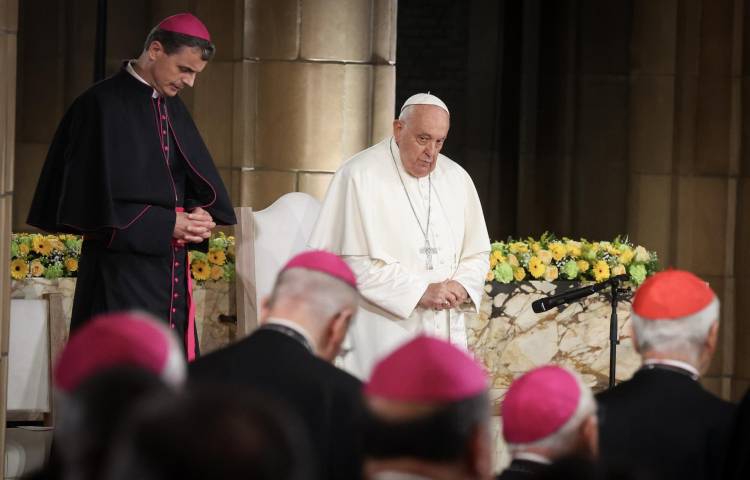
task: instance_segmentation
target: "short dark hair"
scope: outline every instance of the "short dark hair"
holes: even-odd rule
[[[450,462],[459,460],[465,456],[471,437],[479,426],[489,418],[490,411],[489,407],[490,403],[487,392],[442,406],[437,410],[425,416],[407,420],[387,420],[367,409],[364,420],[364,444],[366,458],[381,459],[407,457],[436,462]]]
[[[184,34],[171,31],[161,30],[156,26],[148,35],[144,45],[144,51],[148,49],[152,42],[157,41],[161,44],[168,55],[175,54],[181,47],[196,48],[200,49],[201,55],[201,59],[205,61],[210,61],[215,54],[216,49],[214,44],[207,40]]]

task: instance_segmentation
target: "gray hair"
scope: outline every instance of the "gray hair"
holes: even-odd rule
[[[654,351],[663,353],[678,352],[682,355],[688,355],[691,360],[695,362],[700,356],[706,339],[713,324],[719,321],[720,305],[719,300],[715,297],[711,303],[702,310],[694,314],[677,319],[647,319],[632,313],[632,321],[638,348],[641,353]]]
[[[511,454],[522,452],[530,448],[543,449],[547,451],[550,457],[557,458],[570,452],[570,449],[578,443],[579,427],[590,417],[596,415],[597,410],[597,406],[590,388],[584,384],[579,376],[574,372],[569,372],[574,377],[579,388],[580,394],[579,401],[575,412],[558,430],[541,439],[527,443],[507,443]]]
[[[349,308],[356,312],[360,295],[355,288],[341,280],[324,273],[303,268],[292,268],[279,274],[269,300],[269,306],[272,307],[278,304],[301,304],[318,320],[326,320],[343,310]]]

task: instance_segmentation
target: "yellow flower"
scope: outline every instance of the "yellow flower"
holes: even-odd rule
[[[78,261],[76,258],[70,257],[66,257],[64,261],[65,267],[68,271],[72,272],[76,272],[78,269]]]
[[[555,266],[550,265],[546,267],[546,270],[544,274],[544,277],[546,281],[553,281],[557,279],[559,274],[558,268]]]
[[[542,248],[540,243],[539,242],[535,242],[531,245],[531,249],[533,253],[537,253]]]
[[[552,253],[547,250],[541,249],[535,254],[539,257],[539,258],[545,265],[549,265],[551,262],[553,257]]]
[[[620,254],[620,250],[610,243],[606,243],[605,247],[607,251],[610,255],[617,256]]]
[[[576,258],[581,256],[582,252],[582,247],[581,242],[573,241],[571,240],[566,243],[567,254],[572,257]]]
[[[39,277],[43,275],[45,270],[45,268],[39,260],[38,259],[32,261],[30,267],[31,273],[33,277]]]
[[[489,270],[486,276],[486,281],[490,281],[494,280],[495,276],[494,274],[494,270],[490,269],[492,270]]]
[[[553,257],[556,261],[560,261],[566,255],[567,251],[566,247],[562,243],[558,242],[554,242],[549,245],[549,248],[552,253]]]
[[[13,279],[19,280],[25,278],[28,272],[28,264],[24,261],[20,259],[17,259],[12,261],[10,265],[11,275]]]
[[[527,244],[523,242],[515,242],[510,244],[509,249],[511,253],[526,253],[530,250],[529,249]]]
[[[512,254],[509,254],[507,258],[509,264],[513,267],[518,267],[521,265],[520,264],[516,256]]]
[[[46,256],[50,254],[52,250],[52,245],[47,239],[40,235],[33,237],[32,243],[32,247],[35,252],[42,255]],[[32,270],[33,273],[33,267]]]
[[[52,247],[55,251],[63,251],[65,250],[65,246],[63,242],[58,239],[58,238],[53,237],[49,239],[49,241]]]
[[[491,253],[490,258],[490,264],[491,268],[493,268],[499,263],[505,262],[506,258],[502,255],[502,251],[496,250]]]
[[[210,276],[210,269],[207,263],[201,260],[196,260],[191,264],[191,269],[193,276],[196,280],[207,280]]]
[[[207,255],[210,263],[217,265],[224,265],[226,261],[226,256],[223,250],[210,250]]]
[[[514,268],[514,276],[515,280],[520,282],[521,281],[525,278],[526,274],[525,269],[521,267],[518,267]]]
[[[30,251],[30,249],[28,245],[24,243],[21,243],[19,246],[19,254],[22,256],[27,256]]]
[[[611,273],[613,276],[626,274],[626,269],[624,265],[620,264],[618,264],[618,265],[612,268]]]
[[[645,263],[650,261],[651,257],[649,253],[644,247],[640,246],[636,247],[636,248],[634,252],[635,260],[636,262]]]
[[[540,258],[536,256],[532,256],[529,261],[529,270],[531,274],[534,278],[539,278],[543,276],[546,270],[546,266],[543,263]]]
[[[632,260],[635,254],[634,253],[631,249],[626,247],[622,252],[619,257],[619,262],[623,265],[629,265]]]
[[[577,260],[576,264],[578,268],[581,273],[588,271],[590,267],[590,263],[584,260]]]
[[[594,276],[596,281],[599,282],[606,280],[610,277],[610,269],[608,265],[605,261],[601,260],[596,263],[594,267]]]
[[[224,273],[224,269],[217,265],[211,266],[210,279],[215,281],[220,280],[223,278]]]

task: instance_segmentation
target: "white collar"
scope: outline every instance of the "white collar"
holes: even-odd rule
[[[675,367],[684,370],[688,372],[697,380],[700,376],[699,371],[692,365],[686,362],[681,361],[677,360],[663,359],[648,359],[643,362],[644,365],[665,365]]]
[[[317,343],[313,341],[313,339],[309,332],[302,327],[298,324],[289,320],[278,317],[268,317],[264,323],[267,324],[278,324],[293,330],[303,336],[315,353],[317,350]]]
[[[127,72],[131,74],[135,78],[149,87],[154,88],[150,84],[141,77],[135,70],[132,65],[133,60],[127,61],[126,68]],[[158,92],[153,88],[152,98],[158,98],[159,96]]]
[[[552,463],[550,459],[540,454],[529,452],[521,451],[523,452],[517,452],[512,455],[513,460],[524,460],[542,464],[548,465]]]

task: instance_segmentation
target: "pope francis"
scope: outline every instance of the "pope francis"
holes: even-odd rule
[[[393,135],[345,161],[333,177],[309,243],[312,248],[327,250],[342,256],[356,274],[363,299],[355,324],[351,327],[340,366],[362,378],[367,378],[374,364],[383,356],[418,333],[426,333],[446,339],[456,345],[467,349],[464,313],[479,308],[486,273],[489,268],[489,240],[480,202],[471,178],[458,164],[440,154],[449,130],[450,116],[447,106],[434,95],[419,93],[407,99],[393,125]]]

